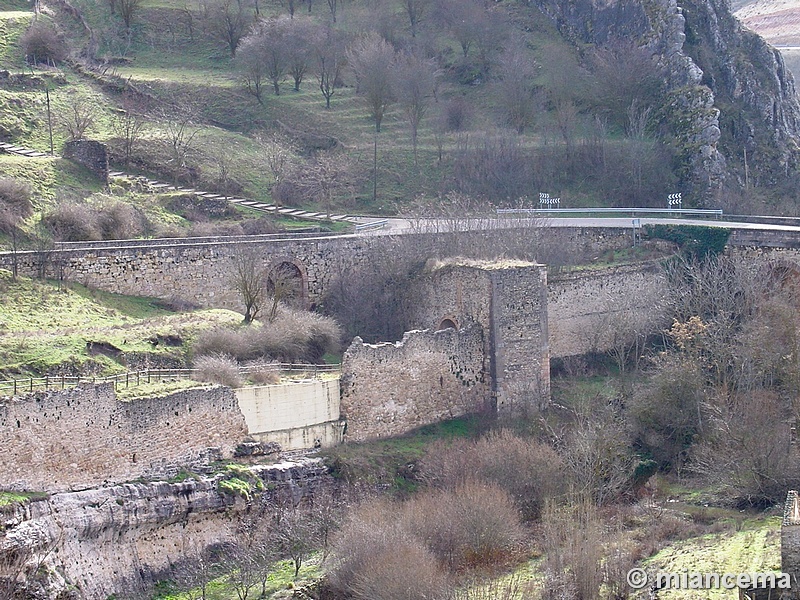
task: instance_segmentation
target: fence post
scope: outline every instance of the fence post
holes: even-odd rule
[[[14,394],[16,397],[17,393],[17,379],[14,379],[13,382],[13,386]]]

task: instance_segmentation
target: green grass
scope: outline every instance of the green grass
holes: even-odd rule
[[[672,544],[659,552],[644,563],[649,570],[668,572],[733,573],[746,573],[780,571],[780,517],[753,519],[745,522],[742,530],[721,534],[712,534]],[[697,600],[720,600],[732,597],[733,591],[709,589],[711,590],[662,590],[658,596],[666,599]]]
[[[0,507],[5,507],[14,504],[21,504],[26,502],[31,499],[47,498],[48,494],[43,492],[22,492],[0,491]]]
[[[0,271],[0,374],[15,377],[41,376],[45,374],[84,372],[88,369],[94,374],[105,375],[127,371],[126,365],[104,355],[91,356],[87,350],[87,342],[108,342],[130,357],[131,353],[159,355],[185,365],[189,347],[200,330],[222,324],[233,325],[241,321],[240,314],[226,310],[204,310],[188,313],[172,313],[154,300],[95,291],[79,286],[59,290],[54,284],[22,278],[13,283],[8,272]],[[176,347],[153,346],[149,339],[158,336],[180,336],[184,345]]]
[[[272,569],[267,578],[266,599],[291,597],[291,590],[316,581],[323,575],[321,553],[315,553],[305,560],[300,569],[297,579],[294,578],[294,567],[291,560],[282,560],[272,564]],[[210,582],[207,592],[207,600],[238,600],[236,593],[230,584],[226,582],[224,575]],[[153,596],[151,600],[186,600],[198,597],[176,590],[168,581],[160,586],[161,590]],[[260,586],[256,593],[261,591]]]

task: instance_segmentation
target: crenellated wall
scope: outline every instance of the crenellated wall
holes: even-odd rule
[[[440,331],[427,330],[407,332],[402,341],[395,343],[365,344],[359,337],[355,338],[343,357],[341,386],[342,390],[341,407],[342,416],[347,420],[347,439],[357,441],[378,437],[400,435],[421,426],[456,417],[489,409],[490,388],[484,349],[484,331],[479,325],[474,324],[457,331],[451,328]]]

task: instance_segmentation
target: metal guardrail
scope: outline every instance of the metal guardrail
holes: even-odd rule
[[[161,383],[183,380],[191,380],[199,373],[199,369],[152,369],[129,372],[105,377],[77,376],[49,376],[38,378],[32,378],[15,379],[0,381],[0,395],[9,395],[15,395],[40,391],[57,390],[76,386],[83,383],[91,384],[114,383],[115,390],[144,384]],[[323,374],[336,373],[342,369],[340,364],[319,364],[269,363],[271,364],[240,368],[240,374],[247,375],[255,372],[270,371],[281,373],[302,373],[310,375],[315,378]]]
[[[529,214],[533,215],[540,214],[628,214],[632,215],[649,214],[685,215],[708,216],[720,217],[724,215],[722,209],[679,209],[639,208],[631,207],[629,208],[570,208],[548,209],[496,209],[497,215],[510,214]]]
[[[360,232],[376,230],[385,228],[389,223],[388,218],[383,220],[375,221],[368,223],[355,225],[355,231]]]

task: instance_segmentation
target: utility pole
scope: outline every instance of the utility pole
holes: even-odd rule
[[[377,124],[374,132],[373,163],[373,193],[372,197],[373,207],[376,202],[377,194]]]
[[[49,87],[46,82],[45,86],[46,96],[46,100],[48,123],[49,134],[50,150],[50,155],[54,157],[54,151],[53,134],[51,112],[49,91]]]

